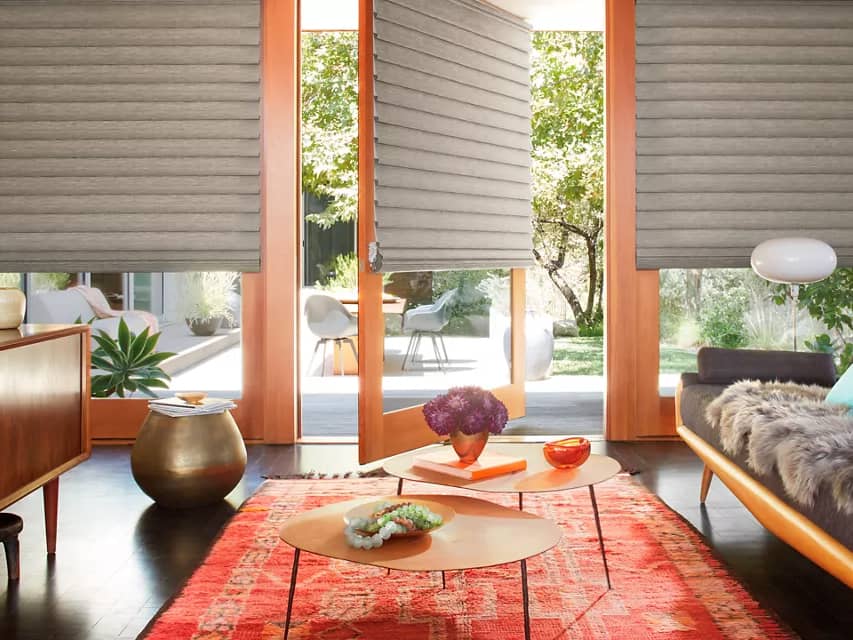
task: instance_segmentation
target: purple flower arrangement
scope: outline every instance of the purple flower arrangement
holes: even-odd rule
[[[488,430],[492,434],[499,434],[504,428],[508,419],[508,413],[505,405],[490,392],[477,386],[453,387],[445,394],[437,396],[424,405],[423,412],[429,427],[440,436],[449,435],[457,430],[469,435]]]

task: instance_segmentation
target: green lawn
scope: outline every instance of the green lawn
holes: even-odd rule
[[[555,338],[555,347],[552,371],[552,375],[603,375],[603,338],[599,337]],[[661,345],[660,373],[677,373],[696,370],[696,357],[694,351]]]

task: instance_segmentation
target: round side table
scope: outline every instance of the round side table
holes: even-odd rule
[[[172,508],[186,508],[207,505],[221,500],[238,484],[244,473],[247,461],[246,448],[239,430],[231,414],[227,410],[222,413],[173,418],[151,411],[142,426],[132,450],[131,465],[134,478],[142,490],[160,505]]]

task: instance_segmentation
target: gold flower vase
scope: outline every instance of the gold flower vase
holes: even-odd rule
[[[458,430],[454,430],[450,435],[450,441],[461,462],[468,464],[474,463],[479,457],[487,443],[489,436],[489,431],[485,430],[470,435]]]

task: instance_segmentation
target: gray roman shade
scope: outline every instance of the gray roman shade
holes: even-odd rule
[[[375,214],[383,271],[403,271],[526,266],[532,263],[530,172],[530,88],[529,83],[530,27],[522,20],[476,0],[374,0],[375,96]]]
[[[0,271],[100,271],[259,270],[259,0],[0,0]]]
[[[751,250],[764,239],[782,236],[808,236],[828,241],[837,251],[840,264],[853,267],[853,2],[761,0],[700,2],[685,0],[636,0],[637,145],[637,263],[639,268],[748,266]]]

